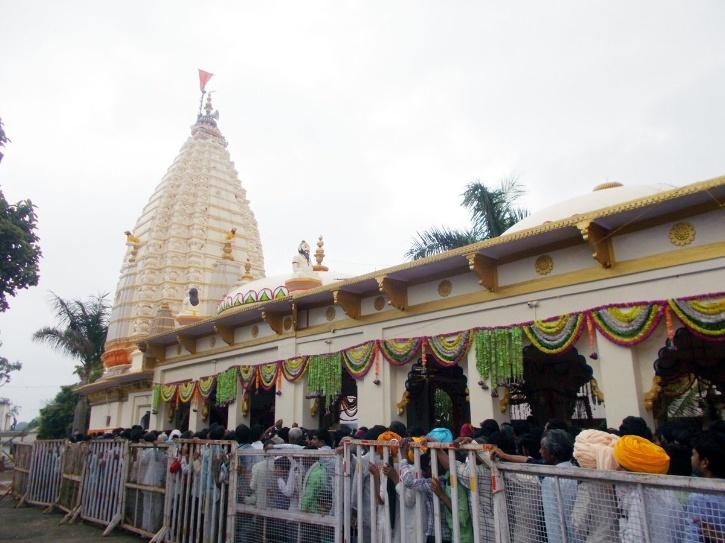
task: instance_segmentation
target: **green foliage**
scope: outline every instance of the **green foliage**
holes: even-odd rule
[[[38,439],[47,439],[64,438],[70,436],[74,413],[74,411],[80,396],[73,392],[72,387],[62,387],[60,392],[56,396],[53,401],[40,410]]]
[[[449,394],[445,391],[443,389],[437,388],[434,393],[434,424],[438,427],[452,428],[453,418],[453,403]]]
[[[7,202],[1,190],[0,192],[0,311],[5,311],[9,307],[6,296],[16,296],[17,290],[24,289],[37,285],[39,278],[39,268],[38,263],[42,253],[39,247],[39,239],[35,232],[37,224],[37,219],[33,205],[30,200],[24,200],[12,205]]]
[[[0,148],[5,146],[5,144],[11,142],[11,141],[6,135],[4,131],[2,120],[1,118],[0,120]],[[2,161],[3,156],[4,156],[2,152],[0,152],[0,161]]]
[[[0,387],[7,383],[11,380],[11,372],[18,371],[22,368],[22,364],[19,362],[10,362],[7,358],[0,356]],[[1,342],[0,346],[2,346]]]
[[[502,180],[499,188],[491,189],[479,181],[470,182],[462,195],[462,206],[470,211],[472,226],[470,230],[457,230],[444,227],[434,227],[418,234],[405,256],[412,259],[419,259],[500,235],[529,214],[527,210],[515,207],[515,203],[524,193],[515,177]]]
[[[90,383],[101,375],[101,360],[108,327],[109,307],[106,302],[106,294],[91,297],[87,300],[66,300],[53,293],[51,301],[54,308],[59,326],[42,328],[33,334],[34,341],[47,343],[53,348],[80,361],[75,368],[75,372],[79,377],[82,384]]]

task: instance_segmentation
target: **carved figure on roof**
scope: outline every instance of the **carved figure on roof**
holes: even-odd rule
[[[302,240],[298,247],[298,253],[304,257],[308,265],[310,264],[310,245],[304,240]]]
[[[127,243],[132,244],[138,244],[140,243],[140,239],[133,234],[132,232],[127,230],[123,233],[126,235],[126,239]]]

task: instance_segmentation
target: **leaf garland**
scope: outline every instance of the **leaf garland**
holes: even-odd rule
[[[538,349],[543,352],[549,354],[560,354],[570,349],[580,336],[583,330],[584,318],[580,312],[575,314],[568,314],[541,321],[534,321],[533,323],[524,325],[523,329],[531,343]]]
[[[619,345],[631,347],[640,343],[649,337],[661,321],[663,314],[663,304],[651,303],[653,304],[615,305],[592,310],[588,313],[599,332],[612,342]]]
[[[178,385],[178,398],[181,403],[189,403],[193,397],[196,389],[196,381],[187,381]]]
[[[442,366],[450,366],[458,364],[467,354],[471,344],[472,330],[468,330],[449,334],[427,337],[427,344],[431,350],[435,360]]]
[[[711,341],[725,341],[725,296],[719,294],[707,296],[675,299],[668,300],[669,305],[672,310],[687,328],[697,335]]]
[[[249,389],[256,376],[256,367],[252,366],[244,365],[239,367],[239,374],[241,382],[242,387],[245,391]]]
[[[161,386],[158,384],[154,384],[152,388],[152,411],[157,412],[160,404]]]
[[[308,368],[308,389],[313,392],[320,393],[329,404],[341,393],[342,385],[342,357],[340,352],[324,355],[313,355],[309,357]]]
[[[474,339],[476,350],[476,367],[482,379],[489,380],[492,385],[496,386],[518,380],[523,376],[523,333],[520,327],[484,329],[476,330]]]
[[[202,400],[208,400],[214,388],[215,381],[215,376],[201,377],[198,382],[198,391],[200,396]]]
[[[288,382],[296,382],[302,377],[303,377],[307,369],[308,363],[308,356],[300,356],[281,361],[281,370],[283,375]]]
[[[257,366],[258,376],[258,382],[264,390],[270,390],[274,388],[277,376],[277,372],[279,369],[279,365],[275,362],[264,364]]]
[[[217,375],[216,394],[216,405],[223,406],[235,401],[237,392],[237,368],[231,368]]]
[[[391,365],[398,366],[403,366],[418,359],[422,351],[423,339],[420,337],[403,338],[383,340],[379,341],[380,350],[384,357]]]
[[[342,351],[342,362],[344,367],[350,376],[355,380],[359,380],[363,379],[373,366],[373,362],[378,353],[378,344],[374,341],[370,341],[359,345],[351,347]]]
[[[161,400],[167,403],[175,399],[177,391],[177,384],[161,384],[160,395]]]

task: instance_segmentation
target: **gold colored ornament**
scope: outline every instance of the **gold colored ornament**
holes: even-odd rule
[[[209,403],[204,403],[202,407],[202,420],[204,421],[208,421],[209,415]]]
[[[244,417],[248,416],[249,412],[249,400],[247,394],[244,394],[242,405],[242,413]]]
[[[405,413],[406,408],[409,402],[409,396],[408,391],[405,391],[402,396],[401,401],[396,404],[397,410],[398,415],[401,416]]]
[[[336,315],[336,309],[331,306],[327,308],[325,315],[327,321],[332,321],[335,319]]]
[[[504,387],[504,392],[503,397],[499,401],[499,408],[501,413],[504,414],[508,411],[510,403],[510,391],[508,387]]]
[[[312,403],[310,407],[310,416],[312,417],[316,417],[318,413],[319,409],[319,398],[314,398]]]
[[[254,338],[258,337],[259,333],[259,328],[257,325],[253,325],[251,328],[250,333],[251,331],[251,336]]]
[[[292,325],[292,319],[290,316],[286,316],[283,320],[283,327],[285,331],[287,331],[291,329]]]
[[[173,422],[174,416],[174,410],[173,408],[169,408],[168,410],[167,417],[168,422]]]
[[[377,311],[381,311],[385,306],[385,299],[383,296],[379,296],[375,298],[374,303],[374,307]]]
[[[655,376],[652,381],[652,385],[650,389],[644,396],[644,403],[645,407],[648,411],[652,411],[654,409],[654,405],[658,398],[662,389],[661,384],[661,379],[659,376]]]
[[[682,247],[690,244],[694,241],[696,234],[696,230],[692,224],[685,222],[680,222],[672,225],[669,232],[669,240],[673,245]]]
[[[547,275],[552,272],[554,267],[553,260],[550,255],[541,255],[536,259],[535,264],[535,268],[536,272],[540,275]]]
[[[604,394],[600,387],[596,378],[592,378],[590,382],[591,390],[593,395],[596,399],[599,404],[604,403]]]
[[[452,291],[452,282],[448,280],[444,280],[439,283],[438,288],[438,294],[442,297],[446,297],[450,295]]]

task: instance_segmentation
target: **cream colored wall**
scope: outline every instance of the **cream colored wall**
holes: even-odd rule
[[[123,422],[124,418],[129,416],[130,412],[130,404],[125,401],[121,402],[115,401],[107,403],[91,406],[91,412],[89,426],[89,431],[101,429],[111,429],[123,426]],[[110,422],[107,423],[107,416],[110,416]]]

